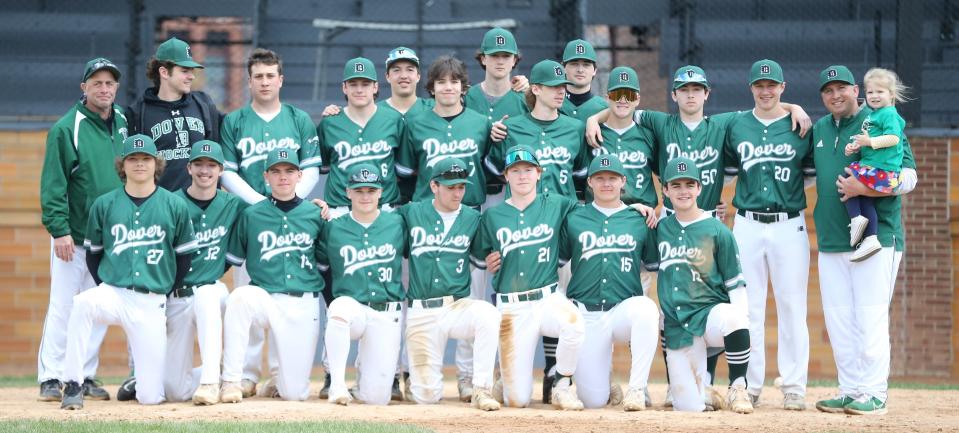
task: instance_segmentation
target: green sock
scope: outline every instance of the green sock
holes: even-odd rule
[[[739,329],[724,337],[724,341],[727,360],[729,367],[729,381],[731,385],[739,378],[745,378],[747,370],[750,351],[750,342],[748,329]]]

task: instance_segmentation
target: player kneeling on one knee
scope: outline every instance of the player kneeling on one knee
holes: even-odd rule
[[[192,255],[190,267],[181,285],[173,288],[167,303],[167,353],[164,385],[167,401],[184,401],[192,399],[197,404],[214,404],[219,401],[220,385],[220,368],[223,344],[222,337],[223,331],[222,316],[225,309],[228,289],[219,279],[228,267],[225,260],[229,238],[236,221],[246,204],[237,197],[227,192],[218,190],[218,181],[223,171],[224,156],[221,146],[216,142],[205,140],[194,143],[191,149],[188,171],[192,178],[190,187],[175,192],[186,204],[195,230],[198,250]],[[194,338],[198,340],[202,365],[195,376],[193,365]]]
[[[406,334],[412,396],[417,403],[436,403],[441,399],[443,390],[443,356],[448,338],[473,340],[475,351],[472,368],[472,406],[484,410],[499,410],[500,404],[492,397],[493,373],[499,333],[500,312],[488,302],[469,298],[471,285],[470,248],[476,238],[480,222],[480,213],[462,204],[469,178],[470,167],[458,158],[446,158],[434,165],[429,185],[435,197],[412,203],[398,209],[407,224],[406,241],[409,246],[410,278]],[[483,262],[473,258],[472,263],[485,267]]]
[[[650,298],[643,296],[640,265],[654,270],[659,259],[655,241],[655,233],[647,226],[643,215],[623,203],[621,195],[626,182],[625,171],[617,155],[604,154],[596,157],[589,166],[588,181],[594,200],[585,206],[578,207],[570,213],[563,226],[560,247],[560,258],[572,261],[572,277],[566,293],[584,316],[586,337],[580,350],[575,377],[578,395],[587,409],[605,407],[609,398],[613,341],[629,343],[632,356],[629,386],[624,402],[624,410],[645,410],[645,391],[652,361],[657,348],[659,313],[657,306]],[[655,225],[654,209],[644,206],[642,210],[651,217],[651,224]]]
[[[362,162],[351,167],[346,177],[347,185],[345,193],[351,202],[351,212],[329,222],[324,230],[321,265],[330,267],[333,281],[332,293],[335,299],[329,304],[325,344],[331,379],[329,398],[330,403],[346,405],[354,398],[369,404],[385,405],[389,403],[400,349],[401,335],[401,304],[404,294],[400,276],[402,259],[405,251],[405,228],[402,217],[396,213],[380,211],[379,204],[385,182],[379,168]],[[345,384],[345,370],[351,340],[359,340],[358,390],[355,396],[351,395]]]
[[[117,168],[124,186],[98,197],[91,208],[86,234],[87,264],[98,285],[75,296],[69,322],[64,377],[66,384],[61,409],[81,409],[83,405],[83,365],[88,355],[88,344],[95,325],[119,324],[125,331],[137,369],[135,373],[137,381],[136,399],[142,404],[158,404],[165,400],[163,385],[164,361],[166,353],[166,296],[171,288],[182,284],[196,246],[193,229],[186,204],[172,193],[157,187],[156,182],[163,170],[164,162],[157,157],[156,147],[152,139],[143,135],[135,135],[124,140],[121,157],[117,162]]]
[[[571,379],[576,370],[578,351],[583,342],[585,332],[582,313],[570,300],[557,291],[559,258],[559,232],[568,213],[578,205],[574,199],[559,195],[537,194],[537,184],[544,173],[531,147],[518,144],[507,150],[503,170],[512,198],[483,212],[479,236],[472,248],[474,257],[486,257],[488,269],[495,273],[493,281],[498,308],[502,315],[500,333],[500,360],[504,403],[511,407],[526,407],[531,400],[533,359],[538,339],[543,335],[558,338],[556,376],[552,390],[552,405],[565,410],[581,410],[583,405],[571,388]]]
[[[325,286],[317,265],[321,260],[321,235],[326,224],[313,204],[304,201],[295,194],[295,189],[302,176],[297,155],[292,149],[278,148],[268,154],[264,177],[271,190],[271,197],[245,209],[236,224],[226,259],[235,267],[245,263],[253,285],[238,287],[228,297],[224,323],[224,362],[223,383],[220,397],[222,402],[238,402],[242,400],[241,380],[251,328],[269,329],[269,337],[276,350],[278,370],[274,377],[277,392],[284,400],[304,400],[308,398],[311,372],[319,333],[319,294]]]
[[[727,398],[730,410],[741,413],[751,413],[753,408],[746,390],[746,374],[750,350],[747,300],[735,239],[727,227],[698,207],[697,199],[702,189],[699,170],[689,158],[675,158],[668,163],[664,175],[664,193],[671,201],[676,212],[659,222],[657,229],[659,257],[658,295],[664,317],[664,330],[668,371],[674,410],[699,412],[704,410],[705,384],[709,383],[706,370],[707,347],[725,347],[729,368],[730,385]]]

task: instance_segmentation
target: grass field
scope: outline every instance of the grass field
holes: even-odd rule
[[[382,433],[412,433],[431,432],[431,430],[408,425],[351,421],[302,422],[246,422],[242,421],[226,422],[138,422],[116,421],[67,421],[35,420],[0,421],[0,433],[18,432],[106,433],[123,432],[178,433]]]

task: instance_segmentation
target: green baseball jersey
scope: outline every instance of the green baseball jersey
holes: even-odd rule
[[[270,197],[246,208],[239,216],[230,239],[226,259],[234,266],[245,264],[252,284],[270,293],[286,293],[319,292],[324,288],[324,282],[320,274],[318,263],[321,256],[319,248],[322,230],[327,225],[320,215],[319,209],[311,203],[305,201],[286,212],[278,208]]]
[[[482,165],[487,152],[491,125],[485,116],[465,108],[461,114],[448,121],[431,110],[408,116],[407,133],[398,158],[397,168],[400,173],[416,174],[416,187],[413,197],[414,201],[422,201],[433,197],[430,182],[435,164],[447,158],[457,158],[469,165],[469,180],[473,183],[467,184],[463,202],[468,206],[478,206],[484,204],[486,197],[486,178]]]
[[[350,206],[350,201],[345,193],[348,183],[347,174],[350,167],[358,163],[368,163],[380,168],[383,181],[381,204],[392,204],[398,202],[399,198],[396,175],[395,159],[400,145],[406,134],[406,123],[397,111],[378,109],[363,128],[353,122],[344,112],[323,118],[317,127],[317,131],[323,166],[322,171],[329,172],[325,188],[325,200],[331,207]]]
[[[265,182],[263,176],[268,153],[275,148],[286,148],[296,151],[299,158],[301,169],[320,166],[321,161],[316,130],[310,117],[307,113],[288,104],[282,104],[280,113],[268,122],[255,112],[250,104],[226,115],[221,128],[221,137],[224,153],[224,169],[238,173],[255,191],[264,196],[270,196],[270,188]]]
[[[869,166],[889,171],[900,171],[902,167],[904,134],[905,121],[898,113],[894,106],[887,106],[876,110],[867,115],[863,123],[863,129],[867,131],[870,137],[878,137],[884,135],[893,135],[899,137],[899,143],[891,147],[876,149],[867,146],[860,149],[861,157],[860,163]]]
[[[71,235],[76,245],[83,245],[90,207],[98,196],[122,186],[114,164],[115,158],[119,156],[123,141],[127,136],[127,122],[119,105],[113,105],[113,121],[109,125],[96,113],[91,112],[82,102],[78,102],[52,126],[47,135],[43,168],[40,181],[40,201],[42,212],[41,221],[53,238]]]
[[[499,293],[522,292],[546,286],[558,282],[557,269],[559,262],[559,253],[560,231],[568,213],[579,204],[574,199],[563,195],[538,194],[532,203],[524,209],[520,210],[506,202],[485,210],[482,216],[479,235],[472,249],[472,256],[483,261],[491,251],[497,251],[501,254],[502,264],[499,270],[495,273],[492,284],[495,291]]]
[[[214,282],[223,275],[226,261],[226,253],[229,247],[230,236],[240,214],[247,206],[245,202],[236,196],[225,191],[217,191],[216,195],[205,209],[200,208],[193,200],[189,198],[185,189],[177,190],[174,194],[183,199],[186,204],[195,233],[197,248],[192,260],[190,269],[183,281],[185,286],[192,286]]]
[[[835,182],[839,175],[846,176],[844,170],[851,163],[859,159],[859,153],[847,156],[844,151],[846,144],[851,143],[855,135],[861,134],[863,122],[871,110],[866,106],[855,115],[836,122],[831,113],[818,120],[812,129],[813,152],[816,171],[817,198],[814,213],[818,249],[822,252],[848,252],[854,250],[849,245],[849,218],[845,205],[841,202]],[[901,201],[899,196],[875,197],[878,219],[878,239],[883,247],[894,246],[896,251],[903,251],[905,238],[901,218]],[[903,167],[915,169],[916,165],[909,143],[907,139],[903,143],[904,154]]]
[[[709,211],[713,211],[721,200],[725,162],[723,149],[723,145],[729,124],[736,113],[723,113],[705,117],[695,129],[691,130],[685,125],[678,114],[672,114],[645,110],[641,112],[639,124],[650,129],[656,141],[657,162],[654,172],[662,175],[668,162],[676,157],[686,157],[695,161],[701,173],[702,192],[697,200],[700,208]],[[664,197],[664,207],[672,209],[669,199]]]
[[[632,296],[643,295],[640,266],[644,265],[649,270],[654,270],[659,259],[655,233],[647,227],[644,217],[633,209],[626,207],[608,216],[591,203],[572,210],[561,228],[560,259],[571,260],[572,277],[567,290],[568,297],[586,304],[616,304]]]
[[[564,101],[560,109],[560,112],[565,115],[572,117],[584,122],[591,116],[609,107],[604,98],[594,95],[589,99],[578,106],[573,104],[570,100],[567,93],[567,97]]]
[[[524,94],[520,92],[509,91],[501,97],[497,98],[491,105],[489,97],[484,93],[481,83],[469,88],[464,99],[464,105],[469,108],[481,114],[485,115],[490,122],[494,122],[499,121],[505,114],[511,117],[517,117],[528,112],[529,110],[525,102]]]
[[[119,287],[138,287],[154,293],[166,294],[173,288],[176,270],[176,255],[190,254],[198,247],[187,207],[181,198],[158,186],[154,193],[138,206],[129,197],[122,186],[97,198],[90,210],[84,246],[92,254],[104,253],[97,272],[102,282]]]
[[[624,203],[629,204],[640,203],[652,207],[656,207],[658,203],[658,197],[654,187],[652,170],[656,157],[655,141],[650,130],[642,126],[634,125],[621,134],[605,125],[601,126],[603,141],[601,148],[589,148],[588,155],[589,163],[596,156],[603,154],[613,154],[617,155],[625,171],[626,181],[625,190],[621,197]],[[592,191],[587,187],[586,192],[587,202],[592,201]]]
[[[738,177],[733,205],[738,209],[757,212],[795,212],[807,208],[804,188],[804,176],[814,176],[815,172],[810,137],[802,138],[792,128],[792,120],[788,115],[766,126],[750,111],[746,111],[738,114],[730,125],[726,142],[727,161]]]
[[[406,229],[401,215],[394,212],[381,212],[371,225],[365,227],[348,214],[330,221],[324,231],[323,242],[320,252],[322,256],[321,263],[324,269],[330,268],[333,282],[332,292],[335,297],[348,296],[361,303],[402,301],[405,294],[401,283],[402,259],[405,252]]]
[[[487,165],[495,174],[502,175],[506,150],[515,145],[528,145],[534,150],[538,161],[543,169],[543,174],[537,186],[539,192],[561,194],[575,199],[576,195],[572,177],[585,177],[588,166],[588,154],[585,143],[585,127],[584,123],[571,117],[561,115],[553,121],[542,121],[534,118],[528,113],[522,116],[509,118],[503,123],[507,126],[508,134],[506,139],[498,143],[494,143],[490,150]]]
[[[401,113],[397,110],[385,98],[376,104],[380,108],[396,112],[406,120],[409,116],[416,115],[423,112],[431,110],[435,101],[432,99],[426,99],[417,97],[415,102],[405,113]],[[413,199],[416,187],[416,179],[408,177],[408,173],[400,172],[400,167],[396,167],[400,176],[397,180],[397,185],[400,197],[398,203],[405,203],[409,202]],[[405,145],[401,144],[399,153],[401,154],[402,150]],[[407,122],[408,127],[411,125]]]
[[[443,219],[433,205],[433,200],[428,199],[403,206],[398,211],[404,219],[406,227],[406,243],[409,249],[409,279],[408,296],[412,299],[427,299],[451,295],[462,298],[470,295],[471,276],[470,271],[470,248],[477,235],[480,222],[480,212],[466,206],[461,206],[458,215],[447,231]]]
[[[746,286],[741,270],[737,244],[731,231],[719,220],[706,216],[687,225],[681,224],[674,214],[659,222],[656,232],[659,254],[657,289],[660,306],[664,316],[664,331],[667,348],[677,349],[691,345],[694,336],[703,336],[709,311],[717,304],[730,302],[728,291]]]

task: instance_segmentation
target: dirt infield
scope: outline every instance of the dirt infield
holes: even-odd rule
[[[439,405],[394,404],[386,407],[379,407],[354,404],[347,407],[337,407],[314,398],[304,403],[255,398],[239,404],[222,404],[210,407],[198,407],[188,403],[168,403],[152,407],[117,401],[101,402],[87,401],[85,410],[75,412],[60,411],[58,403],[35,402],[36,388],[5,388],[0,395],[0,419],[106,420],[181,421],[197,420],[226,421],[363,420],[417,425],[441,432],[477,431],[510,433],[517,432],[607,432],[618,433],[635,431],[654,432],[681,431],[736,432],[796,432],[800,431],[823,432],[928,431],[932,432],[959,431],[959,391],[941,391],[893,389],[890,393],[889,414],[877,418],[819,413],[813,406],[814,401],[828,396],[835,390],[824,388],[810,388],[807,397],[808,410],[804,412],[787,412],[780,409],[781,395],[776,389],[766,388],[760,406],[753,415],[741,415],[729,412],[692,414],[667,411],[660,406],[665,396],[665,385],[651,385],[650,390],[655,404],[653,409],[636,413],[624,413],[619,407],[577,412],[560,412],[539,404],[527,409],[504,409],[497,412],[483,413],[455,400],[455,384],[448,382],[445,395],[449,396]],[[320,385],[314,382],[314,397]],[[114,386],[106,388],[114,395],[116,390]]]

